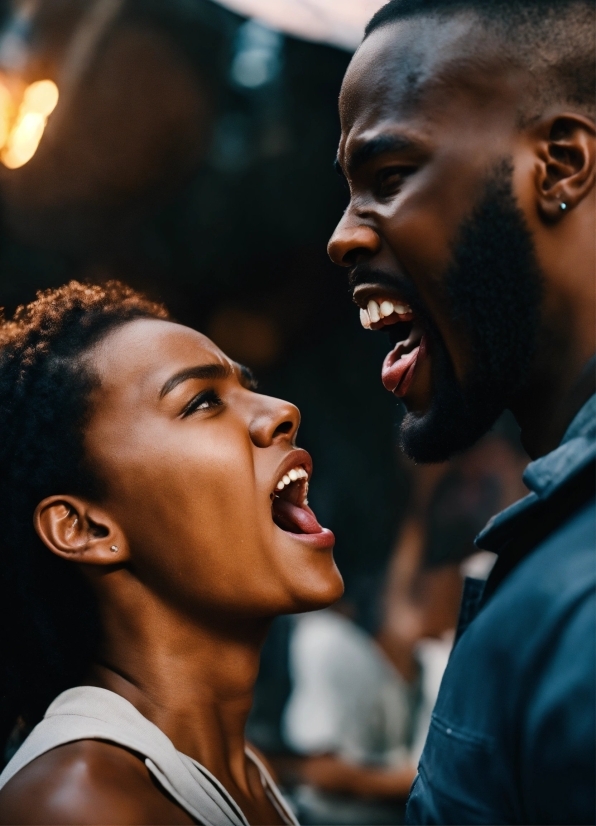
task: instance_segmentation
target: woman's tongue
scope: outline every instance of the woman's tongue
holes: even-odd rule
[[[307,505],[299,506],[280,498],[275,498],[273,502],[273,514],[275,523],[281,528],[286,531],[294,533],[314,534],[319,533],[323,530],[311,509]]]

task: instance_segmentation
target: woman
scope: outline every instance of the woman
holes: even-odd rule
[[[1,594],[1,735],[36,723],[50,709],[0,776],[0,823],[205,824],[292,823],[292,818],[261,761],[245,743],[244,730],[258,668],[260,647],[273,616],[324,607],[342,595],[342,581],[332,557],[333,534],[320,526],[306,503],[311,457],[294,446],[300,415],[293,405],[255,393],[251,377],[201,334],[170,321],[165,310],[118,283],[90,287],[75,282],[41,295],[0,328],[0,446]]]

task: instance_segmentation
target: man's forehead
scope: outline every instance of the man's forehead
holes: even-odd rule
[[[474,15],[462,14],[451,18],[418,17],[390,24],[372,32],[356,53],[346,74],[340,97],[341,138],[338,155],[340,166],[345,174],[359,166],[361,148],[372,140],[378,155],[380,138],[389,133],[391,140],[387,151],[425,153],[435,146],[469,137],[472,127],[477,140],[483,142],[489,134],[491,144],[495,134],[509,134],[516,124],[522,99],[529,87],[525,69],[504,58],[501,41],[485,29]],[[409,145],[397,146],[394,139],[404,142]]]
[[[376,30],[362,43],[351,62],[345,77],[340,96],[340,115],[344,132],[352,128],[356,120],[386,119],[390,116],[412,114],[423,102],[427,94],[446,82],[450,67],[470,61],[477,50],[472,44],[479,32],[478,19],[471,14],[462,14],[451,18],[419,17],[394,22]]]

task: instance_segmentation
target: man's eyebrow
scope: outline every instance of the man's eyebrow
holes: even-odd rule
[[[168,379],[164,384],[160,392],[160,400],[181,383],[191,379],[209,380],[222,379],[228,378],[233,372],[231,366],[218,363],[210,363],[186,368],[180,371]]]
[[[356,148],[348,159],[348,168],[351,175],[359,168],[378,156],[387,152],[398,152],[412,149],[415,145],[411,139],[403,135],[391,134],[384,134],[366,141]]]

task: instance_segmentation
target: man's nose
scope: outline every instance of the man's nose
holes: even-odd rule
[[[363,260],[370,259],[380,250],[381,242],[378,233],[371,227],[354,219],[354,216],[350,215],[348,210],[337,226],[328,244],[328,253],[332,261],[340,266],[351,267]]]
[[[286,441],[293,445],[300,423],[300,413],[297,407],[290,403],[279,399],[261,395],[254,398],[258,400],[258,405],[253,411],[253,415],[249,426],[249,430],[253,443],[258,447],[267,447],[278,441]]]

